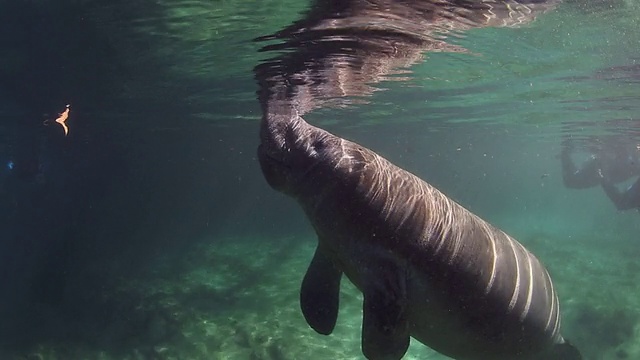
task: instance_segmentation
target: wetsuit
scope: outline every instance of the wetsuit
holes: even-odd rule
[[[571,156],[572,147],[564,147],[561,154],[561,158],[563,182],[567,188],[580,189],[588,188],[601,185],[603,176],[609,182],[613,184],[625,181],[635,176],[640,176],[640,151],[635,143],[634,144],[622,145],[617,144],[592,153],[580,166],[576,166]]]
[[[613,183],[603,178],[601,185],[605,193],[614,204],[618,210],[622,211],[623,210],[636,209],[640,210],[640,177],[630,186],[626,190],[622,191]]]
[[[640,209],[640,149],[636,143],[614,139],[617,141],[609,141],[610,146],[593,153],[579,167],[575,165],[571,156],[572,146],[564,146],[561,155],[563,182],[566,187],[576,189],[583,189],[601,185],[605,193],[614,204],[618,210]],[[615,184],[628,180],[638,175],[638,180],[622,192]]]

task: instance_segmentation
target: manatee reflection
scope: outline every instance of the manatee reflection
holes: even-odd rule
[[[496,27],[515,26],[529,22],[541,13],[551,9],[558,1],[530,0],[526,1],[470,0],[430,0],[426,1],[354,0],[350,1],[332,0],[316,0],[302,19],[274,34],[255,39],[259,41],[276,41],[263,47],[261,51],[280,52],[277,56],[256,67],[255,71],[260,87],[260,98],[264,112],[275,113],[268,103],[275,101],[283,101],[293,107],[301,115],[319,107],[347,105],[355,100],[346,98],[370,95],[375,90],[374,83],[398,77],[402,79],[408,67],[422,60],[427,52],[464,52],[468,50],[448,43],[447,38],[462,31],[474,28],[492,26]]]

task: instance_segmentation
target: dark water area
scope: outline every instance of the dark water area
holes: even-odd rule
[[[529,1],[527,8],[517,3],[458,1],[447,2],[235,1],[34,1],[0,1],[0,320],[0,359],[233,359],[360,358],[361,293],[345,283],[337,328],[329,338],[315,333],[305,322],[298,305],[299,285],[315,248],[315,233],[297,203],[268,187],[257,159],[261,117],[274,112],[299,113],[309,122],[373,150],[430,183],[469,210],[518,239],[548,267],[558,291],[563,314],[563,334],[581,349],[585,359],[632,359],[640,357],[639,215],[634,208],[618,210],[600,184],[567,188],[562,167],[567,155],[578,165],[595,158],[621,164],[622,171],[602,164],[605,174],[632,173],[615,180],[619,190],[631,188],[640,173],[634,161],[640,145],[640,35],[640,7],[634,1],[614,0]],[[405,359],[445,359],[414,340]],[[67,130],[56,122],[68,107]]]

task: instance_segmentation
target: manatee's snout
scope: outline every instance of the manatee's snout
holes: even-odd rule
[[[290,157],[291,155],[291,144],[287,143],[289,129],[292,119],[283,115],[271,114],[265,114],[261,122],[260,139],[260,144],[258,147],[258,159],[264,176],[270,186],[279,191],[285,191],[291,171]]]
[[[261,122],[260,135],[261,144],[260,142],[259,152],[275,156],[284,150],[285,144],[284,133],[285,135],[287,123],[277,115],[265,114]]]
[[[259,146],[257,154],[261,169],[264,176],[269,185],[276,190],[281,191],[285,189],[287,182],[287,168],[284,162],[280,157],[277,151],[274,151],[274,144],[263,140]]]
[[[261,126],[261,143],[258,149],[258,156],[263,174],[270,185],[277,190],[292,195],[298,191],[307,178],[309,173],[317,166],[321,159],[334,148],[327,147],[332,137],[327,133],[306,123],[296,112],[288,115],[274,114],[264,115]]]

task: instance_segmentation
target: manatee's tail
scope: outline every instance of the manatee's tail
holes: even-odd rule
[[[550,355],[548,359],[551,360],[582,360],[583,358],[581,354],[577,348],[569,342],[565,340],[562,344],[556,344],[551,351]]]

